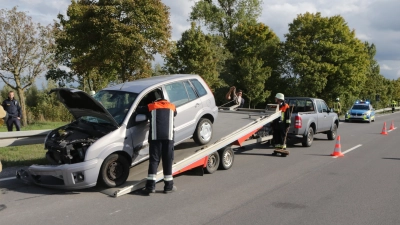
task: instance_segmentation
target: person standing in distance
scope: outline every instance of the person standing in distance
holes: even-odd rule
[[[5,111],[7,112],[8,116],[6,123],[8,131],[11,132],[13,129],[13,125],[15,125],[17,131],[20,131],[20,125],[21,127],[20,121],[22,113],[22,111],[20,105],[16,99],[14,97],[14,92],[12,91],[10,91],[7,99],[3,101],[2,105]]]
[[[170,193],[175,191],[178,189],[174,185],[172,173],[172,168],[174,156],[174,118],[177,114],[175,105],[164,99],[159,98],[147,106],[139,107],[138,109],[138,113],[146,113],[150,119],[149,142],[149,162],[148,175],[144,191],[148,194],[155,193],[156,180],[157,170],[161,159],[162,159],[164,179],[164,193]]]

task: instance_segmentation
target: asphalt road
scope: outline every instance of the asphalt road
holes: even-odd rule
[[[352,149],[341,158],[334,158],[329,155],[334,151],[335,141],[326,140],[326,135],[317,135],[312,147],[304,148],[299,145],[291,146],[288,158],[271,156],[272,149],[265,144],[249,145],[246,150],[236,150],[234,166],[228,171],[218,171],[210,175],[199,176],[188,174],[180,175],[174,179],[179,191],[167,195],[160,192],[150,196],[143,196],[137,192],[114,198],[100,193],[101,188],[94,188],[82,191],[69,192],[47,189],[31,185],[27,185],[13,179],[0,182],[0,220],[2,225],[11,224],[161,224],[286,224],[361,224],[400,224],[400,215],[398,209],[400,198],[400,134],[400,112],[377,117],[376,123],[340,123],[338,133],[341,137],[341,152]],[[385,135],[380,134],[385,120],[388,130],[392,120],[398,128]],[[156,189],[161,190],[163,186],[161,182]]]

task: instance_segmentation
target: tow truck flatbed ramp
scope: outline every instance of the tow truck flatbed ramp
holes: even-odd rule
[[[174,152],[174,164],[172,168],[173,176],[188,170],[205,164],[208,156],[213,153],[231,144],[242,140],[239,144],[265,125],[280,117],[280,113],[275,104],[269,104],[265,110],[248,110],[242,109],[235,111],[227,110],[221,107],[220,109],[217,121],[213,125],[213,138],[207,146],[198,146],[191,140],[186,141],[176,146]],[[100,192],[113,197],[118,197],[140,189],[144,188],[146,181],[148,165],[148,160],[135,166],[130,169],[130,174],[126,182],[122,186],[106,189]],[[157,182],[163,179],[162,167],[160,164],[156,179]],[[254,143],[254,141],[249,142]]]

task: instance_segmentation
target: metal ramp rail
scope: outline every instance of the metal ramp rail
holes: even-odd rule
[[[199,164],[199,167],[207,156],[215,152],[241,139],[246,138],[250,135],[254,133],[265,125],[271,122],[275,119],[281,116],[280,112],[276,104],[268,104],[266,109],[264,110],[234,111],[231,113],[239,113],[248,114],[249,117],[256,116],[261,117],[243,127],[233,132],[228,135],[221,138],[212,144],[198,151],[194,154],[180,161],[173,165],[172,170],[173,174],[176,175],[187,170],[188,167],[195,168],[190,166]],[[113,197],[118,197],[132,192],[140,189],[144,188],[147,179],[145,178],[140,180],[136,183],[125,187],[120,188],[114,191],[109,192],[105,191],[104,193],[109,195]],[[163,172],[162,170],[157,173],[156,178],[156,182],[157,182],[163,179]],[[249,111],[252,113],[250,115]]]

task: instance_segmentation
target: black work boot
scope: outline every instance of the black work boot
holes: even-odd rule
[[[167,193],[165,194],[175,192],[177,189],[177,187],[173,185],[173,181],[164,181],[165,186],[164,187],[164,193]]]
[[[156,183],[155,180],[147,180],[146,182],[145,191],[149,193],[147,194],[154,193],[155,193],[155,187]]]

